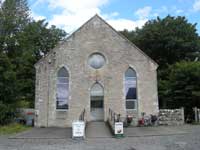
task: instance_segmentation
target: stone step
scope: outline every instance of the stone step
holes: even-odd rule
[[[86,138],[108,138],[113,137],[110,129],[106,122],[100,121],[93,121],[95,122],[90,122],[87,124],[86,131]]]

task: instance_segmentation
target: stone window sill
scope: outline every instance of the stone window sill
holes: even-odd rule
[[[69,110],[67,109],[56,109],[57,112],[67,112]]]

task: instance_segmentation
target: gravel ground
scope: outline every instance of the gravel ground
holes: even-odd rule
[[[94,150],[92,149],[99,150],[200,150],[200,126],[183,126],[181,127],[176,127],[180,130],[185,131],[185,134],[163,135],[150,136],[132,137],[127,137],[119,139],[113,138],[88,138],[83,141],[79,140],[65,139],[10,139],[6,136],[0,136],[0,150],[82,150],[80,149],[89,150]]]

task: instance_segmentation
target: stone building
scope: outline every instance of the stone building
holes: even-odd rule
[[[72,34],[64,41],[59,44],[44,57],[35,64],[36,72],[36,84],[35,107],[36,110],[35,125],[39,127],[56,126],[64,127],[71,126],[73,121],[78,120],[81,113],[85,108],[85,116],[87,121],[107,121],[110,108],[111,109],[125,118],[128,114],[132,115],[136,120],[140,117],[142,112],[149,114],[158,114],[157,81],[157,70],[158,65],[142,51],[120,34],[101,18],[97,14],[88,21]]]

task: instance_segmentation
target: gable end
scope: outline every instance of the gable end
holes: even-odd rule
[[[118,35],[126,41],[140,53],[144,56],[154,64],[157,69],[158,65],[158,64],[144,52],[140,49],[133,43],[129,40],[122,34],[117,31],[109,24],[103,19],[98,15],[97,14],[95,15],[86,22],[75,31],[64,40],[58,43],[58,45],[53,49],[52,49],[34,65],[35,67],[40,64],[40,62],[44,61],[54,50],[55,49],[60,46],[66,42],[68,42],[69,39],[75,34],[79,31],[87,24],[94,19],[97,18],[99,19],[109,27]]]

